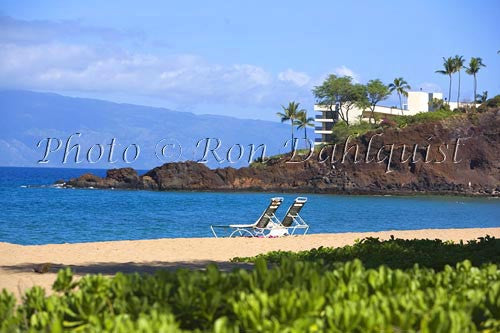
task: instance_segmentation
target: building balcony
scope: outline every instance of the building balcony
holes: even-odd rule
[[[330,119],[322,117],[323,116],[319,116],[318,118],[318,115],[315,119],[316,122],[329,122],[333,123],[334,121],[334,120],[330,118]]]
[[[327,130],[331,131],[333,129],[334,125],[334,123],[332,122],[318,122],[315,127],[315,130]]]
[[[330,111],[330,107],[325,105],[321,105],[315,104],[313,110],[319,112],[323,112]]]
[[[315,128],[314,133],[319,134],[332,134],[332,130],[322,129],[316,129]]]
[[[322,111],[321,110],[321,114],[318,114],[314,117],[319,118],[336,119],[338,118],[338,113],[334,111],[326,110]]]

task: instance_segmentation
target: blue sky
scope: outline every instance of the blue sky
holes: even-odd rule
[[[472,56],[479,56],[487,66],[478,74],[478,91],[488,90],[490,96],[500,93],[500,27],[497,20],[500,15],[500,1],[343,1],[255,1],[249,2],[203,1],[2,1],[0,7],[0,88],[59,92],[64,95],[93,97],[115,101],[168,107],[176,110],[229,115],[238,117],[276,120],[275,112],[289,100],[296,100],[312,112],[313,99],[311,88],[331,73],[351,75],[361,83],[376,77],[387,83],[398,76],[404,77],[415,90],[447,91],[448,79],[433,72],[442,66],[442,56],[463,55],[467,60]],[[472,99],[472,78],[463,73],[461,97]],[[396,97],[384,104],[396,105]]]

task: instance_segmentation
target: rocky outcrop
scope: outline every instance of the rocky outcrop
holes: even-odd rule
[[[89,174],[68,181],[65,186],[78,187],[141,189],[156,190],[204,190],[225,191],[230,190],[314,192],[322,193],[397,194],[427,193],[471,195],[500,195],[500,110],[491,110],[480,114],[476,113],[451,118],[438,122],[417,124],[403,129],[389,128],[379,133],[369,133],[340,145],[325,147],[308,158],[304,155],[293,157],[289,155],[271,159],[264,163],[254,163],[249,167],[237,169],[229,168],[210,169],[203,164],[194,162],[168,163],[153,169],[140,177],[132,168],[113,169],[108,171],[106,177],[102,178]]]
[[[102,178],[89,173],[87,173],[77,178],[71,180],[65,184],[66,187],[91,188],[110,188],[133,189],[140,189],[144,188],[142,179],[140,178],[135,170],[131,168],[122,168],[118,169],[114,169],[108,170],[105,178]]]

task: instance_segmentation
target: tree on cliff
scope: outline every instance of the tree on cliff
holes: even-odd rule
[[[348,126],[349,124],[349,111],[354,108],[357,107],[363,110],[367,108],[369,103],[368,102],[367,95],[366,86],[359,84],[349,85],[346,90],[343,97],[344,99],[343,105],[341,110],[345,117],[345,121]]]
[[[482,67],[487,67],[482,63],[482,58],[478,57],[471,57],[468,67],[466,67],[466,73],[470,75],[473,75],[474,79],[474,99],[478,98],[477,97],[477,74],[481,68]]]
[[[297,129],[304,129],[304,138],[307,142],[307,127],[314,127],[314,118],[310,117],[307,116],[307,112],[305,109],[304,111],[299,113],[297,118],[295,122],[295,124],[297,127]]]
[[[338,77],[332,74],[319,86],[314,87],[313,92],[314,95],[318,104],[328,108],[331,113],[337,112],[340,118],[349,126],[349,111],[359,102],[363,95],[364,91],[364,86],[359,84],[352,84],[352,78],[348,76]],[[332,121],[336,119],[332,117]]]
[[[401,77],[397,78],[395,78],[393,82],[388,85],[389,90],[391,93],[395,91],[397,92],[399,98],[400,104],[401,113],[403,114],[402,97],[400,96],[408,96],[408,90],[411,89],[410,85]]]
[[[443,65],[444,69],[442,70],[437,70],[434,72],[441,74],[450,76],[449,77],[449,87],[448,104],[451,100],[451,94],[452,80],[452,76],[455,71],[455,63],[454,59],[450,57],[446,58],[443,57]]]
[[[391,92],[388,86],[387,86],[378,79],[368,81],[366,86],[367,98],[369,106],[371,112],[369,120],[369,124],[374,119],[374,115],[375,109],[377,104],[382,101],[387,99]]]
[[[457,107],[459,107],[460,96],[461,84],[461,71],[464,67],[464,64],[465,60],[463,57],[463,56],[456,55],[453,59],[454,63],[454,71],[457,72],[458,72],[458,82],[457,101]]]
[[[303,109],[299,109],[300,103],[296,103],[295,101],[291,101],[293,102],[289,102],[288,106],[286,107],[282,105],[283,112],[277,112],[277,116],[281,118],[281,122],[284,123],[282,122],[290,121],[291,127],[291,150],[293,153],[294,147],[294,122],[297,118],[301,112],[305,112],[305,110]]]

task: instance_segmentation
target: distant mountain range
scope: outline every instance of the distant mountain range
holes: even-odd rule
[[[219,164],[209,152],[207,165],[211,167],[238,166],[246,165],[249,155],[248,144],[265,144],[267,148],[266,156],[289,150],[280,147],[290,138],[290,126],[278,122],[244,119],[213,115],[197,115],[187,112],[178,112],[163,108],[117,103],[92,99],[68,97],[51,93],[42,93],[27,91],[0,91],[1,120],[0,125],[0,166],[38,166],[37,161],[43,159],[48,143],[48,138],[52,138],[50,149],[55,150],[60,142],[60,146],[57,151],[49,153],[45,166],[56,167],[114,168],[128,165],[137,169],[147,169],[168,162],[182,160],[197,160],[202,158],[207,138],[218,138],[221,142],[218,156],[226,161]],[[231,164],[227,162],[228,148],[238,143],[245,149],[239,163]],[[75,133],[82,133],[78,138],[75,134],[67,148],[80,143],[79,163],[75,163],[76,148],[68,151],[66,164],[62,163],[68,137]],[[234,162],[240,154],[240,146],[234,146],[230,153]],[[115,141],[112,159],[116,163],[109,163],[108,159],[113,137]],[[96,162],[102,150],[102,156],[98,163],[88,163],[87,156],[91,146],[90,159]],[[129,164],[123,162],[123,152],[128,145],[127,159],[133,162]],[[133,144],[140,147],[139,157],[133,161],[137,149]],[[216,140],[212,140],[211,147],[216,147]],[[179,146],[183,148],[179,158]],[[197,149],[195,144],[202,139]]]

